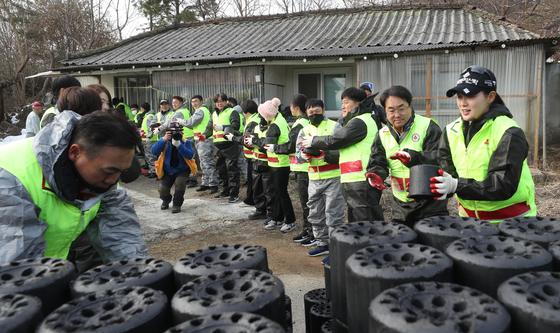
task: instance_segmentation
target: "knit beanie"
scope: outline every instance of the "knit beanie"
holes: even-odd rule
[[[280,99],[279,99],[275,97],[271,100],[266,101],[260,105],[259,104],[258,110],[259,114],[265,119],[268,121],[271,121],[277,115],[278,111],[278,109],[281,103]]]

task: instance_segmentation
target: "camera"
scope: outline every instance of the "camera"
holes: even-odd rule
[[[167,131],[170,131],[172,135],[172,139],[177,140],[181,140],[183,135],[183,126],[181,125],[177,122],[172,122],[169,124],[169,128],[168,126]]]

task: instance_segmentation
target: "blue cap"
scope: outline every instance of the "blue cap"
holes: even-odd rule
[[[361,83],[359,88],[363,90],[369,90],[370,92],[374,92],[375,88],[375,84],[371,82],[365,82]]]

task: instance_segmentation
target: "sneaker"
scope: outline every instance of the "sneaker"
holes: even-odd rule
[[[218,192],[218,187],[216,186],[211,186],[209,188],[210,190],[210,194],[214,194]]]
[[[265,230],[274,230],[281,226],[282,224],[281,222],[277,222],[271,219],[264,227]]]
[[[329,249],[328,245],[320,245],[322,246],[317,246],[317,247],[309,251],[308,254],[310,256],[315,257],[329,254]]]
[[[150,173],[147,175],[147,179],[148,178],[152,179],[157,177],[158,176],[154,173]]]
[[[239,201],[240,200],[239,196],[230,196],[228,202],[231,203],[235,203]]]
[[[287,233],[295,229],[295,223],[283,223],[283,224],[280,229],[281,232],[283,233]]]
[[[317,245],[318,241],[311,237],[306,240],[300,243],[301,245],[305,247],[309,247]]]
[[[161,210],[167,210],[169,207],[169,202],[162,202],[161,206]]]
[[[175,213],[179,213],[181,210],[181,206],[173,206],[172,209],[172,211],[170,212]]]
[[[248,215],[248,219],[251,220],[267,219],[266,218],[266,212],[256,211]]]
[[[297,243],[301,243],[310,238],[312,238],[311,237],[307,230],[303,230],[302,232],[297,235],[293,237],[293,241]]]
[[[208,186],[203,185],[201,186],[195,190],[197,191],[195,192],[201,192],[209,190],[211,188]]]
[[[254,202],[251,200],[247,200],[246,198],[243,202],[245,205],[250,206],[254,206]]]
[[[322,264],[325,265],[329,265],[330,263],[329,257],[330,258],[328,255],[326,256],[322,259]]]

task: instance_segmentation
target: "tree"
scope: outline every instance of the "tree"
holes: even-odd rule
[[[232,4],[235,12],[238,16],[245,17],[254,16],[262,13],[263,7],[260,0],[232,0]]]

